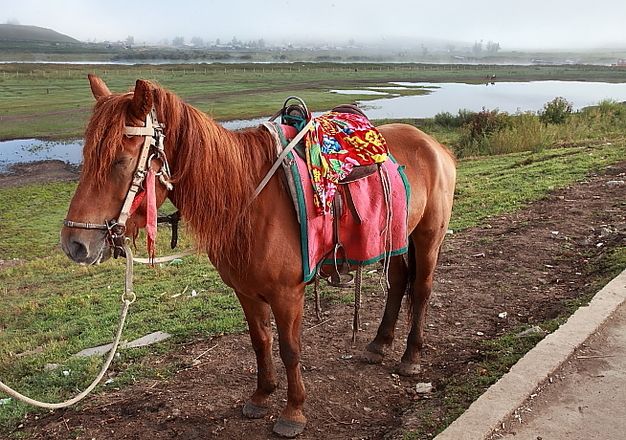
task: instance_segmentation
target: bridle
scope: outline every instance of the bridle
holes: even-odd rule
[[[146,115],[145,126],[125,126],[123,133],[127,136],[143,136],[144,140],[132,181],[117,219],[111,219],[102,224],[83,222],[78,222],[67,219],[63,222],[64,226],[71,228],[97,230],[103,230],[107,232],[107,241],[113,249],[113,257],[125,256],[124,244],[127,220],[135,211],[143,199],[144,192],[138,194],[148,174],[152,160],[156,159],[161,161],[161,169],[156,175],[169,192],[174,188],[170,182],[171,174],[165,151],[164,142],[165,136],[163,132],[164,125],[159,123],[157,119],[156,110],[153,106],[150,112]]]

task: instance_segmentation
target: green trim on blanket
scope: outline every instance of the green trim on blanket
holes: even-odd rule
[[[308,228],[306,206],[300,173],[293,152],[289,152],[285,160],[290,163],[290,170],[294,178],[300,222],[300,238],[302,259],[303,275],[303,280],[306,284],[313,279],[319,266],[329,264],[334,264],[334,260],[323,259],[317,266],[312,268],[309,266],[308,255]],[[407,212],[407,223],[408,221],[408,209],[410,198],[410,186],[404,170],[404,166],[400,165],[398,171],[402,179],[405,188]],[[347,259],[347,263],[353,265],[368,265],[384,259],[386,253],[382,253],[376,257],[364,261],[358,260]],[[408,250],[408,245],[404,247],[391,252],[390,256],[395,256],[405,254]],[[394,163],[398,163],[390,153],[389,157]],[[343,263],[343,259],[338,259],[337,264]]]
[[[404,165],[398,165],[398,170],[404,185],[406,198],[407,216],[406,214],[407,228],[408,232],[408,210],[410,198],[410,185],[404,171],[405,167]],[[365,261],[349,259],[346,260],[348,264],[366,266],[375,263],[384,259],[387,253],[383,253],[378,256]],[[404,247],[391,252],[390,256],[402,255],[408,252],[408,245]],[[321,265],[334,265],[336,260],[330,259],[324,259]],[[397,162],[390,152],[388,153],[388,157],[392,162],[397,164]],[[342,264],[345,260],[342,258],[337,259],[337,264]],[[408,244],[408,237],[407,242]]]
[[[317,267],[313,270],[309,267],[308,256],[308,228],[306,206],[302,185],[302,181],[294,155],[294,152],[289,152],[285,160],[289,161],[290,165],[290,169],[293,176],[296,192],[296,197],[298,206],[300,223],[300,237],[304,282],[307,283],[312,280],[317,270]]]

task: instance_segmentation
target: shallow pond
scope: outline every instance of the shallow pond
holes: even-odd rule
[[[432,92],[425,95],[404,96],[360,102],[360,106],[364,108],[371,119],[398,118],[422,118],[431,117],[441,112],[455,113],[460,109],[479,111],[485,108],[511,112],[540,110],[544,104],[558,96],[566,98],[577,109],[596,104],[605,99],[620,101],[626,101],[626,83],[583,82],[579,81],[536,81],[532,82],[497,82],[493,84],[431,83],[416,83],[400,82],[395,84],[402,87],[426,87]]]
[[[378,87],[367,90],[336,90],[331,92],[346,94],[346,102],[350,101],[349,94],[357,93],[386,94],[387,92],[375,90],[399,90],[418,87],[428,89],[431,93],[424,95],[399,96],[360,102],[360,105],[372,119],[396,118],[427,118],[441,112],[455,113],[460,109],[479,111],[483,108],[500,110],[510,112],[540,110],[544,104],[558,96],[562,96],[573,103],[575,109],[596,104],[605,99],[620,101],[626,101],[626,83],[581,82],[577,81],[536,81],[534,82],[498,82],[494,84],[432,83],[413,83],[405,82],[393,83],[386,87]],[[12,163],[56,159],[75,164],[81,163],[82,147],[82,140],[67,142],[56,142],[33,139],[16,140],[0,142],[0,172],[5,172]],[[267,120],[267,117],[229,121],[221,123],[230,130],[256,126]]]

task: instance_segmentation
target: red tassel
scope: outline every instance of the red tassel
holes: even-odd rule
[[[157,233],[157,217],[156,194],[155,187],[156,185],[155,174],[153,170],[149,169],[145,184],[145,189],[147,205],[146,212],[146,223],[147,245],[148,252],[150,260],[153,260],[155,255],[155,244]]]

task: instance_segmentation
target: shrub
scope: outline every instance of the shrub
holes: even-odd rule
[[[543,108],[539,113],[540,120],[545,124],[564,124],[572,113],[573,109],[572,104],[563,97],[557,97],[545,104]]]
[[[525,151],[539,152],[551,144],[551,136],[546,126],[542,124],[537,116],[531,112],[525,112],[514,116],[509,127],[503,129],[495,132],[488,137],[488,145],[486,145],[486,153],[491,155]]]
[[[477,113],[466,109],[462,109],[458,111],[457,115],[453,115],[452,113],[448,112],[441,112],[435,115],[433,119],[434,123],[447,128],[458,128],[466,124],[466,123]]]

